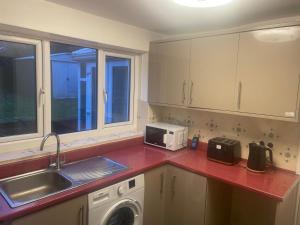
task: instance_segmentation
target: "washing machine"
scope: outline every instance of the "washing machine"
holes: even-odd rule
[[[144,176],[143,174],[129,179],[94,192],[88,195],[89,209],[89,215],[88,224],[91,225],[142,225],[143,223],[144,192]]]

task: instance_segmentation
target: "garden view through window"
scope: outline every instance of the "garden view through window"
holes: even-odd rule
[[[51,56],[51,74],[52,98],[51,105],[52,127],[52,131],[61,134],[97,129],[97,49],[88,48],[65,44],[51,42],[50,46]]]
[[[0,41],[0,137],[37,133],[37,105],[36,98],[37,100],[36,71],[36,45],[11,42],[7,41]]]
[[[101,71],[105,71],[104,77],[98,77],[98,49],[56,42],[50,42],[50,52],[43,52],[47,48],[41,49],[42,41],[11,37],[4,37],[0,42],[0,141],[15,140],[28,138],[41,137],[46,128],[45,124],[51,124],[51,131],[60,134],[64,134],[95,130],[99,131],[106,127],[98,126],[98,120],[104,121],[104,125],[124,125],[131,121],[132,109],[133,78],[132,73],[132,57],[106,52],[104,56],[104,63],[101,67]],[[46,55],[50,54],[50,71],[44,70],[44,65],[41,57],[42,53]],[[98,96],[103,90],[98,90],[98,79],[103,79],[104,100]],[[51,111],[51,120],[45,122],[44,112]],[[51,88],[51,96],[47,95],[47,86]],[[51,104],[43,101],[49,97],[51,98]],[[104,103],[103,111],[99,108]],[[100,113],[102,118],[97,118]],[[48,75],[50,79],[50,85],[48,81]],[[41,73],[42,69],[45,73]]]
[[[106,100],[105,105],[105,124],[109,124],[116,123],[125,122],[130,120],[130,93],[131,85],[130,87],[131,77],[131,59],[111,56],[106,56],[105,81]]]

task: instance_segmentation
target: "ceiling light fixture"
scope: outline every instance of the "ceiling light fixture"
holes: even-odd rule
[[[206,8],[210,7],[214,7],[224,5],[229,3],[233,0],[174,0],[176,3],[184,6],[193,7]]]

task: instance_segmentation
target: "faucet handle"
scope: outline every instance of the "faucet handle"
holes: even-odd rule
[[[62,152],[60,155],[62,156],[62,159],[60,161],[61,166],[63,166],[66,162],[66,153]]]
[[[56,157],[58,156],[54,155],[50,155],[49,162],[50,162],[49,165],[50,168],[57,168],[56,161]],[[60,156],[60,166],[63,166],[66,162],[66,154],[64,153],[60,153],[59,158]]]
[[[56,166],[56,162],[55,157],[56,159],[55,155],[50,155],[49,160],[49,168],[55,168]]]

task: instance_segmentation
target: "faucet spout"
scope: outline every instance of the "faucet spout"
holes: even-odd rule
[[[57,142],[56,155],[56,169],[59,170],[61,169],[60,154],[60,139],[58,135],[54,132],[47,134],[43,139],[40,146],[40,151],[43,151],[45,143],[49,137],[53,136],[55,137]]]

